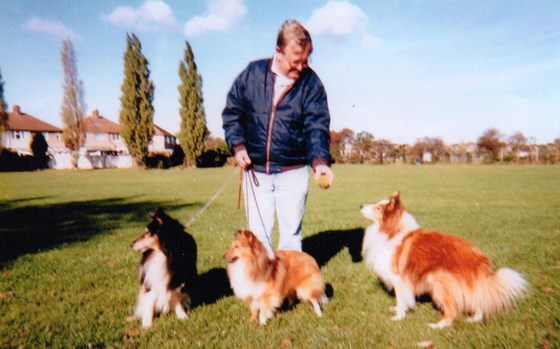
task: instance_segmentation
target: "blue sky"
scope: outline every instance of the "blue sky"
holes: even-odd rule
[[[357,0],[344,1],[294,0],[273,1],[251,0],[175,0],[153,1],[99,0],[1,0],[0,5],[0,68],[5,83],[5,98],[10,108],[17,103],[24,111],[60,127],[63,74],[60,56],[63,38],[70,37],[74,42],[79,77],[84,83],[88,116],[94,108],[111,120],[118,122],[126,33],[135,33],[139,38],[148,61],[155,86],[155,123],[173,133],[179,131],[178,65],[183,56],[186,39],[191,44],[203,83],[207,124],[213,136],[222,137],[221,114],[227,93],[235,77],[252,60],[270,56],[274,53],[277,30],[286,18],[297,18],[310,30],[315,45],[310,62],[326,86],[331,114],[331,130],[349,128],[357,132],[364,130],[370,132],[378,139],[387,139],[397,143],[412,143],[422,137],[441,137],[447,144],[475,140],[488,128],[495,127],[507,137],[517,131],[539,143],[551,142],[560,136],[560,0],[532,0],[522,1],[480,0],[389,1]]]

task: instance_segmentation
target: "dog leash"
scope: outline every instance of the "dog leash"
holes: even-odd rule
[[[248,203],[249,197],[249,188],[250,188],[258,215],[260,220],[266,237],[271,247],[272,246],[272,242],[269,235],[266,230],[266,228],[257,200],[255,190],[255,186],[259,187],[260,184],[256,175],[253,166],[244,169],[240,167],[240,176],[238,192],[238,200],[237,207],[239,211],[240,205],[242,188],[243,178],[245,178],[245,192],[246,214],[246,225],[249,230],[249,224],[250,212]],[[245,176],[242,175],[245,170]]]
[[[235,175],[235,170],[234,170],[231,175],[222,186],[209,200],[185,225],[185,227],[187,227],[194,223],[194,222],[210,205],[224,190],[229,183],[233,177],[234,173]]]

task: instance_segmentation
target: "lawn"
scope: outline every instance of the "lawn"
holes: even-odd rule
[[[429,341],[437,348],[560,348],[560,166],[403,166],[336,165],[334,186],[327,190],[311,185],[304,225],[304,249],[317,259],[332,296],[322,318],[317,318],[310,305],[302,304],[281,312],[264,327],[250,321],[247,307],[230,292],[222,256],[229,246],[236,229],[246,227],[243,212],[237,210],[238,171],[232,168],[212,169],[55,171],[51,170],[32,173],[0,173],[0,347],[49,348],[83,347],[108,348],[416,348],[420,342]],[[428,302],[422,302],[400,322],[390,321],[394,299],[365,267],[360,255],[362,230],[370,223],[359,215],[359,204],[375,202],[397,189],[401,190],[403,203],[423,227],[448,232],[471,240],[490,257],[495,268],[510,267],[524,274],[531,284],[530,290],[517,306],[505,314],[477,324],[460,321],[445,330],[432,330],[426,324],[440,320],[440,313]],[[140,330],[140,323],[125,321],[133,311],[139,284],[136,269],[140,256],[129,247],[131,241],[142,232],[154,207],[160,207],[184,224],[191,222],[186,229],[197,241],[200,285],[188,320],[177,320],[173,314],[157,318],[150,330]],[[203,211],[206,204],[222,187],[224,191]]]

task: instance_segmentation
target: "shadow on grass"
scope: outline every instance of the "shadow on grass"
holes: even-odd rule
[[[222,298],[232,296],[233,292],[230,285],[226,270],[223,268],[213,268],[206,272],[199,275],[197,284],[193,293],[191,306],[194,308],[199,306],[208,305],[215,303]]]
[[[325,265],[336,255],[347,247],[353,262],[360,262],[362,258],[361,255],[361,249],[364,232],[362,227],[357,229],[325,231],[306,238],[302,242],[303,250],[307,253],[314,257],[320,267]],[[224,297],[232,296],[233,294],[225,268],[215,268],[199,275],[198,284],[193,295],[192,304],[193,308],[198,306],[212,304]],[[332,297],[334,292],[332,286],[328,283],[326,291],[328,298]],[[284,305],[281,310],[289,309],[292,307]]]
[[[302,242],[302,250],[314,257],[320,267],[322,267],[328,263],[332,258],[345,248],[348,248],[353,263],[361,262],[362,258],[361,252],[364,233],[363,228],[354,228],[356,229],[341,230],[325,231],[306,238]]]
[[[96,235],[108,233],[113,230],[131,223],[137,223],[146,222],[149,213],[156,207],[164,207],[169,210],[177,209],[185,206],[175,203],[170,203],[149,201],[141,202],[131,202],[129,198],[112,198],[110,199],[52,204],[18,207],[22,200],[4,202],[0,204],[0,262],[0,268],[4,267],[11,261],[23,255],[52,249],[64,244],[85,241]]]

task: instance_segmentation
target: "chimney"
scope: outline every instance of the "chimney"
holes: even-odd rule
[[[21,114],[21,110],[19,105],[14,105],[13,108],[13,112],[19,115]]]
[[[96,118],[100,118],[99,112],[98,109],[94,109],[92,112],[93,117]]]

